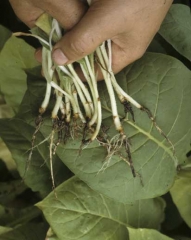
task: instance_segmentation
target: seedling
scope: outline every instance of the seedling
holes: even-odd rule
[[[53,122],[52,132],[50,136],[50,165],[53,188],[55,188],[53,173],[52,159],[58,146],[62,141],[66,143],[67,139],[73,136],[74,129],[77,121],[78,131],[82,137],[80,152],[92,142],[96,140],[107,149],[107,155],[106,160],[109,162],[113,155],[117,155],[122,159],[126,161],[130,167],[134,178],[137,174],[134,167],[130,149],[130,143],[128,137],[123,128],[121,120],[119,116],[116,101],[116,94],[124,108],[124,114],[130,113],[134,122],[136,122],[131,104],[142,111],[144,111],[157,129],[171,145],[174,150],[173,145],[165,134],[156,123],[155,119],[149,109],[143,106],[125,92],[119,85],[112,70],[112,54],[111,39],[104,42],[91,54],[78,61],[80,67],[86,81],[84,84],[76,72],[73,64],[62,66],[56,65],[51,58],[51,53],[54,45],[62,36],[62,30],[56,20],[49,18],[50,24],[49,30],[45,27],[48,36],[44,38],[45,34],[42,30],[35,30],[37,34],[23,34],[27,36],[33,36],[42,42],[42,69],[47,82],[45,96],[43,101],[39,109],[39,115],[37,118],[36,130],[32,138],[32,147],[29,156],[30,160],[34,146],[36,135],[42,123],[43,115],[47,108],[50,101],[50,97],[53,89],[56,97],[55,105],[52,111],[51,117]],[[114,125],[118,134],[110,139],[101,133],[102,117],[102,113],[101,100],[99,94],[97,80],[97,73],[94,66],[95,62],[99,67],[102,74],[108,91],[111,107]],[[14,33],[15,36],[24,35],[21,33]],[[42,27],[39,19],[36,24]],[[57,132],[58,139],[55,143],[55,136]],[[125,157],[121,152],[122,148],[126,155]]]

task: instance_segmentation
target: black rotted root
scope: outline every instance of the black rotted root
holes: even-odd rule
[[[126,155],[127,153],[127,160],[131,169],[132,174],[134,178],[136,177],[136,173],[133,163],[131,152],[130,148],[130,144],[128,140],[128,138],[126,138],[125,140],[124,138],[123,146],[124,144]]]
[[[123,103],[122,101],[122,103],[124,107],[124,112],[125,114],[130,113],[132,118],[133,122],[135,122],[135,119],[133,110],[131,105],[130,102],[129,102],[125,100]]]

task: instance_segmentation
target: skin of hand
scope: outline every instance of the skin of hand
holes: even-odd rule
[[[34,26],[35,20],[44,12],[46,12],[58,20],[58,21],[67,31],[63,37],[54,47],[52,55],[54,62],[60,65],[68,64],[80,59],[94,51],[99,44],[108,39],[112,39],[112,67],[115,74],[126,66],[142,56],[158,30],[173,1],[174,0],[93,0],[89,9],[83,0],[40,0],[9,0],[17,16],[30,27]]]

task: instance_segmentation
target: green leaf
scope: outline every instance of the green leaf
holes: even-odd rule
[[[40,74],[40,68],[35,68],[32,72],[28,70],[27,72],[29,80],[31,81],[31,86],[25,94],[20,108],[17,117],[9,120],[5,119],[1,119],[0,130],[0,135],[8,147],[12,154],[14,160],[16,161],[20,175],[23,177],[25,172],[27,161],[31,147],[32,137],[35,131],[35,126],[34,122],[38,114],[38,109],[43,97],[45,89],[44,87],[45,81]],[[40,132],[38,132],[36,137],[35,148],[33,152],[31,161],[29,169],[26,174],[24,179],[27,186],[29,186],[34,191],[39,191],[43,197],[46,195],[52,190],[52,183],[50,175],[49,152],[49,147],[48,142],[44,141],[44,138]],[[61,162],[57,155],[55,155],[53,164],[54,172],[55,183],[59,184],[72,175],[68,168]],[[20,116],[20,119],[16,118]]]
[[[188,6],[181,4],[174,4],[170,9],[164,21],[163,22],[159,32],[165,40],[171,44],[178,52],[191,61],[191,24],[190,9]]]
[[[148,48],[147,51],[148,52],[160,53],[168,55],[177,59],[183,63],[189,70],[190,68],[190,61],[182,55],[177,51],[175,49],[170,43],[171,42],[167,42],[159,33],[157,33]]]
[[[42,223],[36,223],[38,224],[31,223],[29,224],[23,225],[19,227],[7,232],[0,235],[0,239],[3,240],[40,240],[45,239],[47,228],[46,224]]]
[[[2,138],[11,152],[14,160],[15,160],[18,167],[18,170],[22,178],[25,174],[24,182],[34,191],[39,191],[43,197],[46,195],[52,190],[52,182],[50,177],[49,162],[49,158],[48,143],[44,142],[44,138],[40,132],[38,134],[38,141],[35,142],[36,146],[32,154],[33,158],[31,160],[28,171],[25,172],[27,161],[31,147],[31,139],[34,132],[35,128],[26,123],[20,119],[13,118],[9,120],[5,119],[0,119],[0,134]],[[53,164],[55,181],[57,185],[58,184],[66,179],[71,176],[70,172],[61,162],[59,158],[55,155],[54,163]]]
[[[123,121],[124,129],[131,142],[131,149],[134,166],[138,176],[134,179],[127,163],[116,156],[112,157],[110,162],[104,161],[107,155],[106,150],[96,142],[92,143],[79,155],[79,150],[81,143],[81,137],[68,141],[66,145],[60,144],[57,150],[58,157],[81,179],[87,183],[90,187],[99,192],[124,203],[130,203],[140,199],[152,198],[163,194],[169,190],[173,184],[176,173],[177,163],[184,161],[186,153],[190,150],[191,126],[191,115],[187,113],[191,112],[191,97],[190,93],[191,83],[191,73],[182,63],[175,59],[161,54],[154,54],[150,53],[145,55],[142,59],[129,66],[117,76],[119,83],[123,89],[139,102],[150,109],[155,117],[158,124],[171,140],[175,147],[176,155],[174,156],[170,145],[159,133],[153,126],[150,120],[144,112],[134,109],[136,123],[132,123],[131,119]],[[24,98],[17,117],[24,119],[20,123],[20,130],[24,136],[29,133],[27,137],[28,141],[32,138],[33,131],[30,125],[34,125],[34,120],[38,115],[38,110],[44,96],[45,81],[37,77],[35,81],[35,74],[30,74],[28,78],[28,90]],[[100,93],[103,109],[103,125],[110,128],[108,132],[110,137],[116,135],[112,120],[111,108],[108,102],[109,98],[104,83],[100,83]],[[41,142],[43,139],[42,134],[46,138],[50,135],[51,131],[50,111],[52,104],[55,100],[53,98],[51,105],[44,117],[44,123],[40,130],[39,134],[40,138],[37,142]],[[123,107],[118,101],[117,104],[121,118],[124,116]],[[42,154],[48,154],[48,142],[47,147],[42,149]],[[16,138],[12,138],[12,148]],[[17,129],[16,123],[14,121],[14,128]],[[142,178],[144,186],[140,183]],[[21,165],[21,161],[18,161],[18,165]],[[102,172],[103,164],[105,168]],[[0,131],[4,131],[4,127]]]
[[[124,240],[128,239],[128,233],[127,226],[142,227],[159,228],[160,224],[163,219],[163,215],[165,204],[161,199],[140,200],[131,205],[126,205],[108,198],[101,194],[94,191],[78,178],[74,177],[61,184],[56,190],[57,200],[53,192],[37,205],[43,212],[47,221],[58,238],[63,240],[68,239],[79,239],[84,240],[95,239],[99,240],[112,239],[117,239]]]
[[[180,213],[182,217],[189,227],[191,227],[191,185],[191,172],[189,171],[182,171],[178,176],[173,186],[170,191],[172,198]]]
[[[30,46],[23,40],[13,37],[11,37],[6,43],[0,54],[0,92],[3,94],[7,104],[12,107],[16,111],[17,111],[22,99],[24,94],[26,90],[26,76],[25,69],[32,68],[38,65],[34,57],[34,49]]]
[[[14,160],[15,160],[18,167],[18,170],[22,178],[24,175],[26,166],[30,148],[31,148],[31,137],[33,134],[35,129],[31,126],[27,125],[26,123],[19,119],[14,119],[10,120],[4,119],[0,119],[0,133],[2,138],[11,152]],[[33,191],[39,191],[43,197],[51,191],[51,185],[50,174],[46,164],[45,164],[47,159],[47,155],[43,155],[47,152],[48,147],[43,144],[34,150],[33,155],[33,159],[27,172],[24,180],[27,186],[31,187]],[[43,141],[44,138],[39,134],[38,136],[39,142]]]
[[[175,147],[176,156],[173,155],[171,147],[153,126],[150,120],[144,112],[134,109],[136,123],[134,124],[131,119],[123,121],[124,129],[131,142],[131,147],[132,157],[135,169],[142,178],[144,186],[142,186],[140,177],[133,178],[131,171],[127,163],[116,156],[112,157],[111,161],[107,163],[105,160],[107,154],[105,149],[96,143],[90,144],[79,157],[80,140],[69,141],[65,146],[61,145],[56,152],[61,159],[77,176],[88,184],[93,189],[112,198],[125,203],[130,203],[136,200],[156,197],[165,193],[170,189],[173,184],[176,173],[177,160],[180,164],[190,149],[191,127],[191,104],[191,96],[190,92],[191,86],[191,73],[182,63],[175,59],[161,54],[155,54],[151,53],[146,55],[142,58],[122,71],[117,77],[119,83],[126,92],[139,102],[150,109],[156,119],[157,123],[160,127],[168,136]],[[103,125],[110,128],[108,134],[112,136],[116,135],[112,119],[111,108],[108,102],[109,97],[106,89],[104,83],[100,83],[100,95],[102,102],[104,120]],[[118,100],[118,108],[121,117],[124,117],[123,108]],[[105,170],[100,171],[105,163]]]
[[[1,25],[0,26],[0,37],[1,35],[0,42],[0,53],[2,49],[3,49],[4,45],[9,38],[10,38],[12,34],[8,29]]]
[[[136,229],[128,228],[129,234],[129,240],[173,240],[173,239],[166,236],[160,233],[155,230],[147,229]]]

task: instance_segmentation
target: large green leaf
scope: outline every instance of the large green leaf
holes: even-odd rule
[[[127,227],[132,226],[136,228],[154,228],[158,229],[162,220],[163,220],[164,203],[160,198],[155,199],[143,200],[138,201],[131,205],[126,205],[108,198],[101,194],[94,191],[78,178],[74,177],[61,184],[56,190],[57,200],[53,192],[37,205],[43,212],[52,229],[60,240],[77,239],[85,240],[94,239],[100,240],[113,239],[127,240],[129,235]]]
[[[175,182],[175,183],[171,189],[170,192],[174,202],[176,205],[182,217],[189,227],[191,227],[191,185],[191,172],[189,171],[182,171],[178,176]]]
[[[31,147],[31,137],[36,129],[29,125],[20,119],[15,118],[11,119],[0,119],[0,134],[2,138],[10,150],[15,161],[18,167],[18,170],[22,178],[25,174],[24,180],[27,186],[29,186],[34,191],[39,191],[43,197],[46,195],[52,190],[52,184],[50,176],[49,163],[49,157],[48,144],[49,143],[45,142],[34,149],[33,153],[33,157],[30,164],[27,172],[25,172],[27,161]],[[55,155],[54,170],[55,175],[55,180],[58,184],[68,178],[70,174],[69,170],[62,164],[59,158]],[[41,143],[44,139],[41,133],[38,133],[38,140],[35,144]]]
[[[126,203],[130,203],[136,200],[150,198],[162,195],[170,189],[174,181],[177,164],[182,162],[190,148],[191,130],[191,116],[189,113],[191,110],[191,97],[190,93],[191,83],[191,73],[182,63],[175,59],[161,54],[146,54],[141,60],[140,60],[123,70],[117,77],[119,82],[123,89],[142,104],[149,108],[155,117],[158,124],[168,136],[175,147],[176,154],[174,157],[171,145],[161,136],[145,113],[134,108],[136,123],[134,123],[130,120],[124,120],[124,129],[131,141],[131,151],[135,169],[139,176],[134,179],[128,164],[115,155],[110,162],[105,162],[106,150],[96,142],[91,144],[79,154],[79,150],[81,142],[81,138],[68,141],[66,145],[60,144],[57,150],[57,155],[78,177],[84,181],[92,188],[99,192],[119,201]],[[34,125],[34,120],[38,114],[38,109],[43,98],[43,94],[45,82],[37,78],[36,81],[33,74],[28,78],[29,88],[24,98],[17,117],[24,119],[21,121],[23,137],[31,129],[29,141],[32,136],[32,129],[30,125]],[[108,134],[113,137],[116,133],[112,121],[111,107],[108,102],[109,98],[104,83],[100,83],[100,93],[103,109],[103,123],[106,127],[110,127]],[[44,118],[44,124],[40,131],[39,135],[43,135],[46,138],[50,135],[51,127],[50,119],[50,111],[48,111]],[[123,108],[119,102],[117,102],[120,115],[124,117]],[[48,146],[41,151],[45,156],[48,152]],[[12,148],[16,138],[12,137]],[[105,163],[105,167],[104,171],[100,171]],[[140,183],[142,178],[144,186]],[[18,161],[18,167],[22,162]],[[42,136],[38,142],[42,141]],[[8,130],[9,124],[6,125]],[[6,137],[5,131],[3,136]]]
[[[16,111],[17,111],[22,99],[24,94],[26,90],[26,77],[25,69],[32,68],[38,65],[38,64],[34,58],[34,49],[25,42],[24,40],[13,37],[11,37],[5,44],[0,54],[0,91],[3,95],[8,105],[12,107]]]
[[[8,29],[1,25],[0,26],[0,37],[1,35],[0,42],[0,53],[2,49],[3,49],[4,45],[9,38],[10,38],[12,34]]]
[[[164,21],[163,22],[159,32],[167,42],[169,42],[178,52],[191,61],[191,22],[190,9],[188,6],[181,4],[174,4],[170,9]]]
[[[177,161],[181,163],[185,157],[190,148],[191,130],[191,104],[191,96],[190,92],[191,86],[191,75],[189,70],[180,62],[173,58],[160,54],[146,54],[143,58],[125,69],[117,77],[119,82],[123,89],[128,92],[131,96],[142,104],[149,108],[155,117],[158,124],[168,136],[175,147],[176,156],[173,155],[171,147],[156,130],[153,125],[144,112],[134,109],[136,121],[135,125],[131,120],[125,120],[123,125],[126,133],[130,139],[132,144],[131,149],[134,165],[136,170],[142,177],[144,186],[141,185],[140,177],[133,178],[131,171],[127,164],[116,156],[113,157],[110,162],[106,163],[107,167],[102,171],[100,171],[105,163],[106,151],[104,148],[94,143],[84,150],[80,157],[78,152],[80,145],[79,141],[70,141],[64,147],[63,145],[58,148],[57,153],[62,160],[78,177],[87,183],[92,188],[114,199],[127,203],[139,199],[149,198],[161,195],[168,191],[172,186],[176,172]],[[110,127],[108,134],[113,137],[116,133],[112,121],[110,105],[108,103],[108,95],[103,82],[100,86],[104,120],[103,123],[106,127]],[[118,101],[118,108],[121,116],[124,116],[123,109]]]

